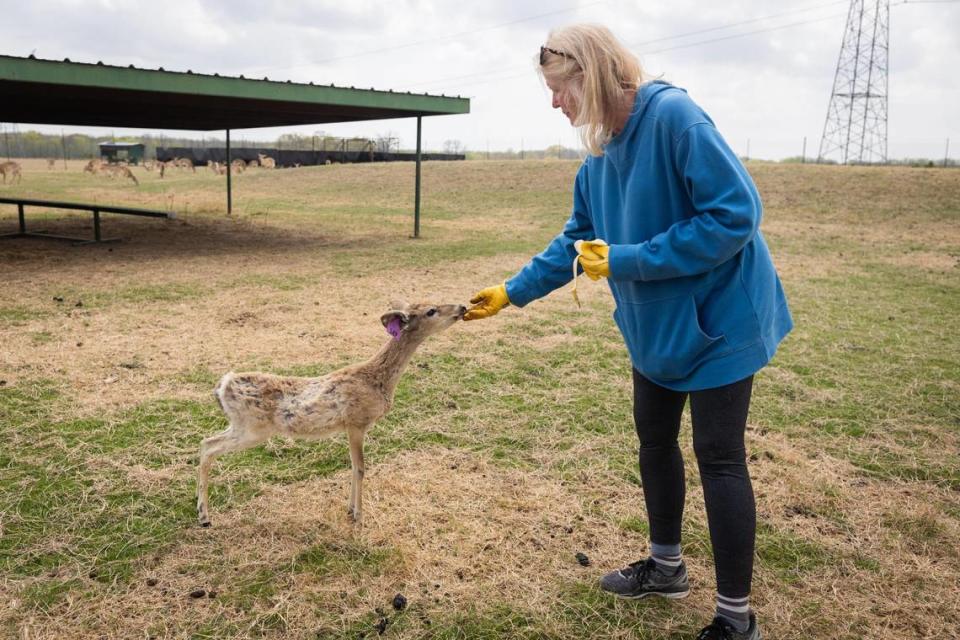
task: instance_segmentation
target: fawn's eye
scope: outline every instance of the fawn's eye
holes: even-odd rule
[[[437,312],[437,310],[435,309],[431,309],[425,314],[429,317],[434,316]]]

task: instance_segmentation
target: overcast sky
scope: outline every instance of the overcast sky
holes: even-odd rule
[[[0,0],[0,53],[124,65],[238,75],[470,97],[471,114],[424,119],[424,146],[438,150],[448,138],[462,141],[470,150],[542,148],[556,143],[578,147],[576,136],[561,113],[550,108],[550,96],[535,74],[534,57],[550,28],[581,21],[605,24],[639,56],[647,72],[682,86],[710,115],[736,152],[754,157],[777,159],[800,154],[805,135],[808,155],[816,155],[823,128],[849,2],[824,0],[708,2],[704,0],[639,1],[509,0],[464,1],[416,0],[367,1],[325,0],[271,2],[267,0]],[[892,1],[890,10],[889,157],[943,157],[946,139],[951,137],[951,157],[960,157],[960,1]],[[269,139],[286,131],[375,137],[393,131],[407,148],[415,144],[415,119],[236,132],[235,138]],[[104,129],[72,129],[99,133]]]

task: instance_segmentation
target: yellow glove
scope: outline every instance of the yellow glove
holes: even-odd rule
[[[578,241],[575,246],[579,254],[578,260],[583,268],[584,272],[590,279],[595,281],[602,277],[610,277],[610,271],[608,259],[609,247],[603,240],[590,240],[588,241]]]
[[[465,321],[480,319],[484,319],[494,315],[510,303],[505,284],[484,288],[469,300],[472,305],[463,317]]]

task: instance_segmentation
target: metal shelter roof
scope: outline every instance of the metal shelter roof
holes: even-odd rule
[[[25,123],[191,130],[217,130],[327,123],[469,113],[469,98],[362,89],[226,76],[116,66],[40,59],[0,55],[0,121]]]

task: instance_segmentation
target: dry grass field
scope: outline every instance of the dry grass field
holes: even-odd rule
[[[368,437],[363,528],[348,522],[349,458],[344,438],[310,444],[280,441],[221,459],[213,474],[210,530],[195,525],[194,482],[198,442],[226,425],[210,391],[222,372],[247,368],[312,376],[370,356],[387,338],[378,319],[392,298],[463,303],[476,289],[502,281],[545,245],[567,219],[575,162],[425,163],[422,239],[412,240],[413,164],[344,165],[246,173],[235,179],[235,215],[225,216],[224,179],[206,170],[160,176],[135,169],[141,185],[82,174],[79,162],[55,169],[27,160],[21,185],[0,185],[0,194],[178,210],[175,221],[103,215],[104,235],[123,237],[120,243],[80,247],[39,239],[0,239],[0,637],[36,638],[687,638],[713,615],[714,578],[701,494],[686,425],[683,437],[689,485],[683,542],[694,590],[683,602],[618,602],[597,590],[598,576],[646,554],[647,533],[631,415],[630,362],[611,318],[612,298],[603,284],[581,280],[581,312],[566,289],[487,321],[460,324],[423,346],[399,386],[395,408]],[[759,525],[753,601],[768,639],[957,638],[960,611],[960,171],[751,164],[766,205],[763,226],[793,309],[797,327],[756,382],[748,438]],[[29,226],[72,235],[92,235],[90,214],[28,210]],[[15,209],[0,204],[0,232],[16,230]],[[410,603],[400,612],[390,605],[398,592]]]

